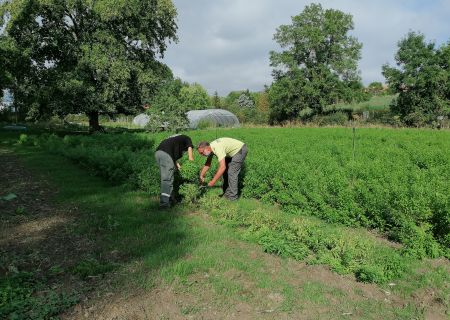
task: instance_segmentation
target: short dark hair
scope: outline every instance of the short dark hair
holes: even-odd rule
[[[197,145],[197,149],[201,149],[200,148],[202,149],[206,147],[210,146],[209,142],[205,141],[202,141]]]

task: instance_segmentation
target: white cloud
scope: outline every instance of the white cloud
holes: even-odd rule
[[[178,13],[178,28],[179,43],[170,45],[163,60],[171,67],[175,75],[186,81],[201,83],[211,94],[216,90],[222,95],[226,95],[229,91],[242,89],[261,90],[265,84],[270,84],[272,80],[269,62],[269,50],[279,49],[273,38],[276,28],[282,24],[289,24],[292,16],[299,14],[310,1],[274,0],[190,0],[174,0]],[[363,45],[362,58],[359,64],[363,80],[366,84],[372,81],[383,81],[381,66],[385,63],[393,64],[397,42],[411,30],[423,32],[428,40],[434,40],[439,44],[449,40],[450,20],[450,0],[425,1],[415,0],[411,1],[365,0],[326,0],[321,2],[325,8],[338,9],[353,15],[355,26],[353,33]]]

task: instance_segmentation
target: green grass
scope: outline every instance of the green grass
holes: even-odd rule
[[[157,199],[142,191],[133,190],[123,185],[114,186],[78,167],[65,158],[50,154],[34,147],[16,146],[15,151],[35,173],[41,174],[60,190],[56,200],[60,207],[76,203],[82,216],[75,232],[95,240],[97,248],[90,259],[80,261],[76,268],[68,271],[78,278],[113,272],[122,275],[115,279],[117,287],[132,290],[130,283],[148,290],[156,286],[173,285],[180,291],[200,296],[209,292],[208,303],[213,307],[227,309],[240,300],[263,309],[272,307],[267,304],[267,293],[274,292],[283,295],[283,300],[276,308],[276,312],[289,313],[301,313],[309,310],[311,318],[326,319],[347,318],[342,315],[349,311],[360,319],[402,319],[423,318],[423,311],[414,305],[412,298],[417,291],[431,287],[442,301],[448,301],[448,267],[432,267],[425,261],[409,266],[407,280],[399,280],[393,290],[408,302],[403,306],[391,305],[375,300],[363,298],[364,292],[356,292],[354,301],[342,290],[318,279],[314,281],[304,282],[293,281],[298,275],[289,267],[291,254],[290,242],[264,241],[270,236],[276,237],[277,225],[290,224],[296,216],[283,214],[278,208],[252,200],[243,199],[234,203],[219,202],[214,190],[200,201],[201,206],[179,206],[167,212],[160,212],[157,207]],[[395,254],[395,250],[384,246],[363,229],[354,229],[340,225],[328,224],[314,217],[296,217],[310,230],[309,238],[304,235],[307,262],[329,265],[339,273],[347,273],[341,268],[346,256],[326,249],[327,241],[332,240],[345,245],[341,248],[358,248],[358,240],[371,243],[380,255]],[[274,252],[286,257],[280,260],[280,268],[274,275],[271,264],[263,258],[262,250]],[[194,315],[201,311],[201,305],[181,305],[179,309],[181,315]],[[120,252],[122,259],[112,262],[104,259],[105,254],[115,250]],[[18,136],[2,134],[2,141],[16,140]],[[252,250],[257,252],[257,259],[250,258]],[[28,286],[24,287],[33,292],[38,288]],[[215,135],[214,130],[200,134]],[[256,232],[263,226],[266,233]],[[251,242],[242,244],[242,240]]]
[[[389,130],[359,129],[353,132],[349,129],[342,128],[314,129],[310,128],[264,129],[250,129],[197,131],[188,133],[196,140],[213,139],[219,135],[232,136],[246,142],[250,150],[243,181],[243,197],[256,198],[268,203],[281,205],[285,211],[300,216],[315,216],[329,222],[378,230],[390,238],[403,244],[408,255],[420,258],[427,257],[448,256],[449,227],[449,199],[448,195],[449,163],[450,159],[444,150],[448,149],[448,133],[428,130]],[[85,136],[66,135],[63,139],[54,135],[34,136],[20,135],[19,144],[37,144],[52,153],[63,155],[91,172],[117,184],[128,184],[157,195],[159,186],[157,167],[152,154],[158,143],[169,134],[123,134]],[[195,200],[195,186],[184,185],[181,192]],[[195,184],[201,160],[197,161],[197,169],[192,170]],[[268,147],[265,143],[275,136],[278,142]],[[429,193],[430,188],[436,192]]]
[[[338,109],[351,109],[355,111],[369,111],[384,110],[388,110],[389,106],[392,101],[396,96],[394,95],[382,95],[378,96],[373,96],[367,101],[356,103],[347,104],[345,103],[336,104],[331,107]]]
[[[54,316],[64,311],[71,306],[79,301],[78,293],[63,292],[63,293],[53,291],[46,282],[47,279],[37,278],[33,272],[22,272],[15,272],[8,276],[0,276],[0,319],[53,319]],[[47,292],[47,294],[42,294],[42,292]],[[41,294],[36,294],[38,292]]]

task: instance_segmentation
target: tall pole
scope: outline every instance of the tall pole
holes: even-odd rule
[[[353,133],[353,162],[355,159],[355,133],[356,129],[353,125],[353,131],[352,129]]]

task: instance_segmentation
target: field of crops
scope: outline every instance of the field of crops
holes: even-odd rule
[[[297,217],[317,217],[323,221],[353,227],[362,227],[376,230],[390,239],[403,244],[402,255],[416,258],[450,256],[450,132],[429,130],[357,129],[354,135],[351,128],[290,128],[250,129],[225,129],[188,132],[195,144],[201,140],[211,140],[217,137],[226,136],[240,139],[248,145],[249,152],[244,173],[242,195],[247,198],[259,199],[264,202],[281,206],[286,215]],[[59,137],[55,135],[21,136],[19,143],[37,145],[53,153],[62,155],[110,181],[145,190],[156,196],[159,191],[159,173],[154,161],[153,151],[158,143],[169,134],[124,133],[87,136],[72,136]],[[193,183],[203,160],[196,153],[196,167],[185,166],[184,177]]]

